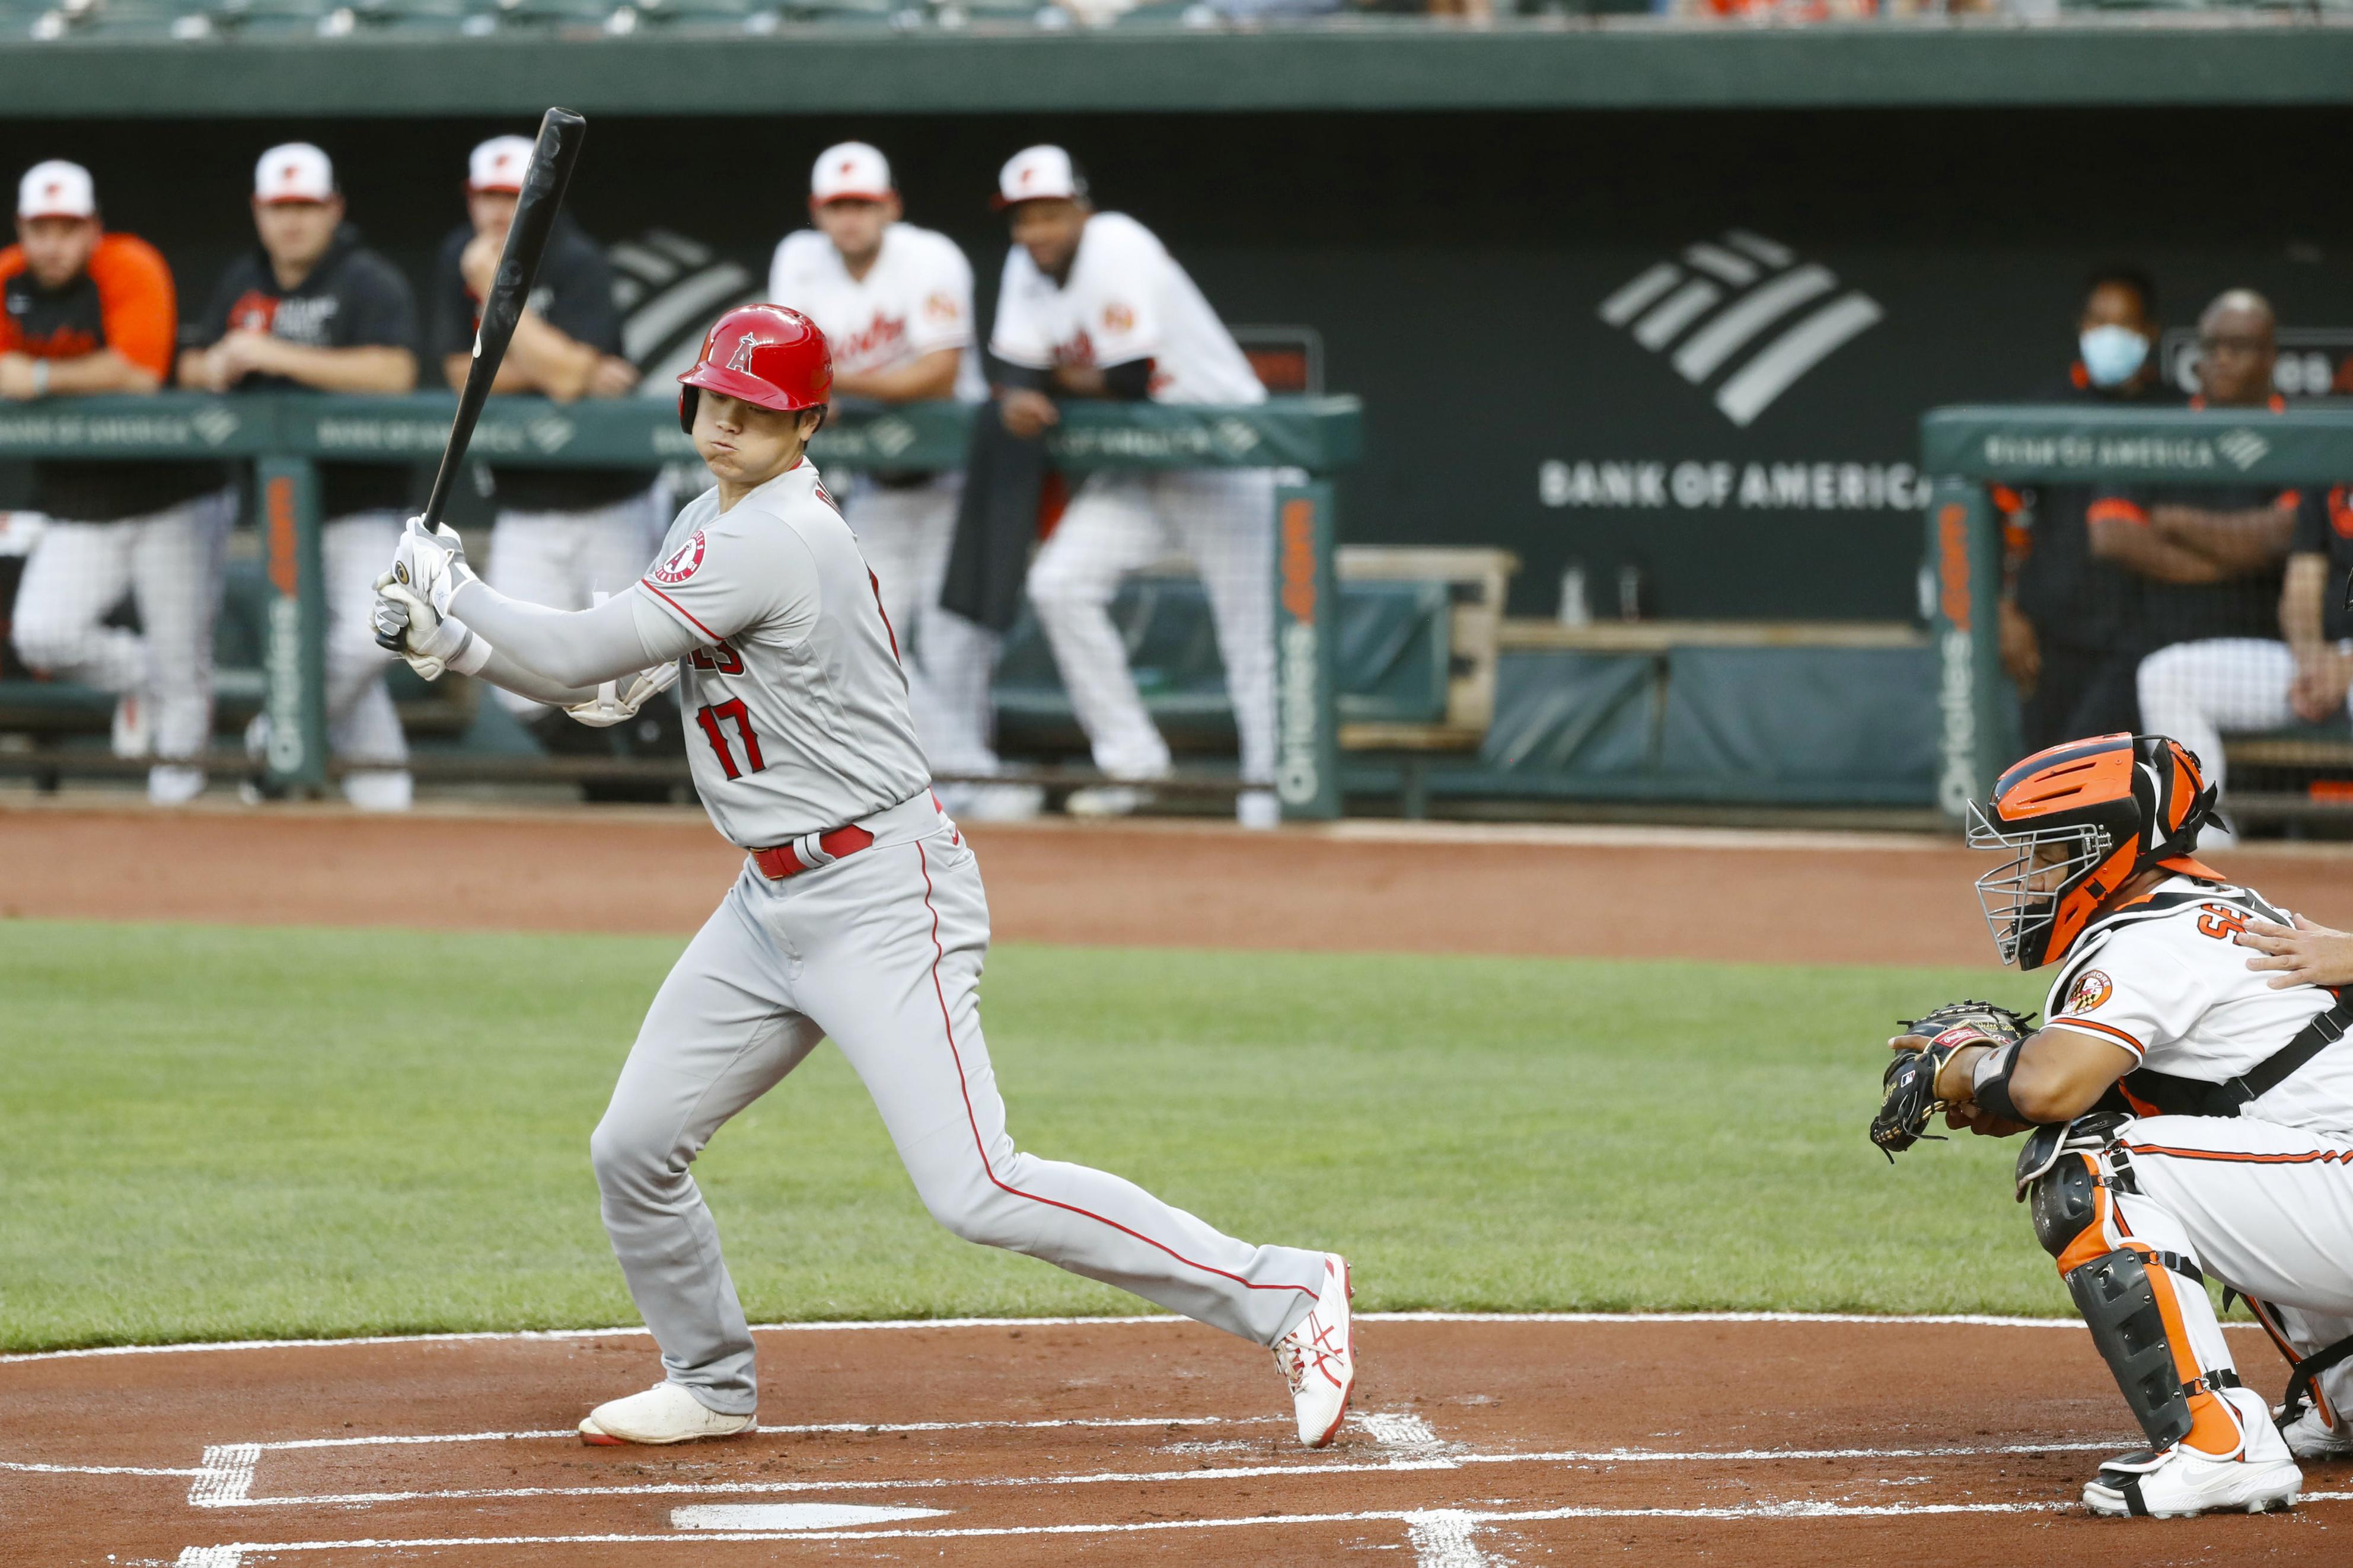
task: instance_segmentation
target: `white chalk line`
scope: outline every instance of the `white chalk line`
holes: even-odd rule
[[[1844,1459],[1909,1460],[2116,1450],[2126,1439],[1906,1448],[1860,1448],[1704,1450],[1597,1449],[1500,1453],[1405,1454],[1385,1460],[1187,1468],[1168,1470],[1072,1472],[1025,1477],[797,1479],[753,1481],[689,1480],[635,1485],[457,1489],[251,1497],[222,1486],[192,1488],[188,1502],[195,1507],[356,1507],[422,1501],[514,1500],[552,1497],[631,1499],[664,1496],[783,1495],[813,1492],[1024,1489],[1124,1484],[1144,1485],[1309,1476],[1406,1474],[1452,1471],[1468,1466],[1535,1464],[1609,1466],[1617,1464],[1815,1462]]]
[[[1252,1527],[1390,1522],[1412,1526],[1433,1516],[1472,1526],[1602,1519],[1657,1519],[1754,1521],[1847,1518],[1920,1518],[1953,1515],[2015,1515],[2079,1510],[2079,1501],[2052,1500],[2030,1502],[1868,1504],[1794,1501],[1714,1507],[1570,1507],[1522,1510],[1411,1509],[1227,1518],[1017,1526],[796,1531],[709,1531],[412,1539],[385,1538],[275,1542],[242,1542],[197,1550],[218,1556],[292,1552],[537,1545],[934,1540],[1125,1534]],[[2305,1501],[2353,1500],[2353,1493],[2306,1493]]]
[[[1356,1312],[1356,1321],[1377,1323],[1628,1325],[1668,1323],[1739,1323],[1955,1326],[2083,1330],[2081,1319],[1969,1314],[1877,1314],[1778,1311],[1533,1312],[1431,1311]],[[522,1342],[649,1336],[649,1330],[640,1325],[583,1329],[465,1331],[294,1339],[272,1339],[101,1346],[0,1354],[0,1364],[96,1357],[474,1342]],[[771,1322],[752,1326],[754,1332],[777,1333],[1076,1327],[1177,1326],[1191,1321],[1169,1313],[1111,1316],[984,1317]]]
[[[156,1477],[197,1477],[206,1472],[197,1468],[179,1468],[59,1464],[15,1461],[0,1461],[0,1469],[17,1472],[86,1475],[125,1475]]]

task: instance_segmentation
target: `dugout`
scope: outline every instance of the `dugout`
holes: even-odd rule
[[[892,150],[913,217],[952,232],[977,260],[985,302],[1001,241],[984,200],[1004,152],[1045,136],[1080,150],[1104,200],[1154,224],[1231,321],[1314,331],[1326,385],[1363,400],[1365,458],[1337,482],[1344,546],[1495,550],[1512,557],[1493,648],[1493,720],[1474,744],[1385,744],[1350,753],[1345,782],[1370,805],[1520,803],[1535,808],[1806,806],[1933,812],[1940,771],[1939,662],[1921,587],[1920,518],[1928,498],[1916,421],[1930,407],[2023,395],[2063,369],[2082,271],[2121,254],[2155,271],[2174,328],[2224,285],[2263,288],[2300,342],[2290,374],[2329,380],[2353,348],[2353,309],[2339,265],[2353,239],[2321,160],[2280,155],[2341,139],[2353,90],[2353,31],[2328,21],[2078,18],[2033,29],[1933,23],[1721,30],[1531,19],[1479,32],[1370,22],[1326,29],[909,32],[810,25],[757,37],[681,27],[615,37],[217,38],[202,45],[93,39],[0,49],[11,153],[78,157],[98,172],[112,221],[157,240],[188,277],[206,279],[244,240],[240,189],[253,150],[296,134],[335,154],[361,226],[417,278],[456,214],[456,172],[471,142],[564,100],[593,117],[574,210],[602,240],[675,236],[704,257],[681,277],[758,276],[774,239],[797,218],[800,173],[818,146],[854,133]],[[698,135],[760,148],[771,172],[720,190],[681,176]],[[1710,321],[1773,284],[1818,291],[1747,338],[1694,341]],[[1392,603],[1365,622],[1365,643],[1394,647],[1366,689],[1428,668]],[[1717,296],[1683,331],[1645,328],[1661,305],[1696,284]],[[1832,345],[1791,343],[1764,375],[1753,362],[1833,306]],[[1162,635],[1192,639],[1181,595],[1149,590]],[[1448,597],[1450,634],[1466,589],[1441,574],[1420,581]],[[1582,584],[1586,626],[1561,624],[1569,583]]]

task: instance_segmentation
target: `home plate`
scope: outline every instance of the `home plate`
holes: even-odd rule
[[[723,1531],[791,1531],[836,1529],[943,1516],[950,1510],[923,1508],[814,1503],[702,1504],[679,1508],[670,1512],[673,1528]]]

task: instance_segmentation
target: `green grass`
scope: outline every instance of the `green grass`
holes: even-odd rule
[[[2010,1144],[1926,1144],[1892,1171],[1863,1138],[1892,1019],[1964,992],[2031,1003],[2031,984],[1982,972],[1008,947],[992,955],[984,1013],[1017,1139],[1039,1153],[1113,1168],[1242,1237],[1349,1251],[1366,1309],[2065,1310],[2065,1296],[2008,1191]],[[586,1142],[676,941],[13,922],[0,923],[0,1349],[229,1337],[593,1325],[636,1321],[599,1226]],[[750,1314],[762,1319],[1126,1311],[1140,1303],[1041,1264],[954,1241],[924,1215],[855,1079],[829,1047],[718,1136],[699,1166]]]

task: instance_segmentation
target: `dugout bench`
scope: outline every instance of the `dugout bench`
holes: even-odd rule
[[[2353,400],[2327,399],[2295,404],[2278,413],[2249,409],[2096,410],[2081,406],[1965,405],[1934,410],[1921,420],[1922,468],[1932,487],[1926,519],[1926,579],[1935,595],[1934,634],[1937,649],[1938,805],[1957,825],[1969,798],[1985,799],[2000,770],[2020,754],[2017,695],[1999,659],[1999,616],[2005,565],[2001,524],[1988,491],[1992,484],[2110,483],[2174,487],[2336,484],[2353,479]],[[2327,723],[2225,736],[2231,764],[2288,770],[2303,777],[2300,790],[2229,791],[2224,809],[2246,820],[2353,824],[2353,730],[2340,715]],[[2324,592],[2342,594],[2344,584],[2331,581]]]
[[[250,461],[258,570],[230,580],[259,584],[259,648],[236,645],[234,614],[223,616],[232,660],[223,665],[224,717],[236,717],[240,695],[271,716],[267,773],[280,789],[317,790],[335,770],[325,746],[317,463],[336,459],[428,464],[438,457],[456,402],[447,394],[381,398],[292,394],[224,397],[176,391],[146,397],[55,398],[0,409],[0,457]],[[1327,818],[1339,813],[1338,710],[1335,688],[1340,606],[1334,572],[1335,507],[1331,476],[1357,460],[1361,443],[1361,407],[1346,396],[1284,396],[1238,406],[1071,403],[1048,444],[1060,468],[1250,467],[1289,471],[1275,498],[1277,789],[1286,816]],[[694,455],[668,400],[646,397],[558,405],[536,397],[498,397],[484,410],[470,455],[511,466],[630,467],[693,463]],[[22,721],[0,752],[0,771],[52,781],[61,774],[144,772],[145,760],[116,759],[84,740],[107,727],[111,698],[52,681],[0,679],[0,729]],[[845,469],[962,468],[973,408],[951,403],[884,407],[843,402],[811,447],[819,464]],[[675,776],[680,767],[638,761],[470,755],[453,752],[412,758],[420,776],[494,779]],[[202,761],[230,774],[250,767],[241,752],[216,750]],[[1230,795],[1234,781],[1192,779],[1174,784]],[[1057,770],[1048,783],[1092,783],[1092,772]]]

